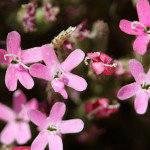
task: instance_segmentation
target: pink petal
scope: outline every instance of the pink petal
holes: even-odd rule
[[[69,98],[68,97],[68,95],[65,89],[64,84],[64,83],[61,79],[57,78],[55,79],[53,79],[51,83],[51,85],[55,92],[56,92],[60,93],[63,97],[65,99]]]
[[[138,114],[144,114],[146,111],[148,104],[149,95],[146,91],[142,90],[139,90],[141,91],[137,94],[135,101],[135,109]]]
[[[13,91],[16,90],[17,86],[17,81],[16,70],[15,66],[10,64],[7,69],[5,79],[5,83],[7,87],[9,90],[9,91]]]
[[[51,80],[53,77],[50,72],[50,71],[45,65],[38,63],[31,65],[29,69],[30,74],[34,77],[35,77],[47,80]]]
[[[97,75],[100,75],[104,70],[104,66],[102,62],[92,62],[91,65],[92,69],[96,72]]]
[[[108,75],[112,75],[114,72],[116,68],[117,67],[104,66],[104,69],[103,74]]]
[[[2,49],[0,49],[0,63],[2,63],[6,65],[8,65],[10,62],[9,56],[8,58],[7,56],[5,61],[4,56],[4,55],[8,53],[4,50]]]
[[[139,86],[136,82],[129,84],[122,87],[119,91],[117,95],[117,96],[120,100],[124,100],[129,98],[135,95],[136,95],[136,94],[140,88],[140,84]]]
[[[0,104],[0,120],[2,120],[8,122],[9,122],[15,119],[16,117],[16,115],[14,111],[7,106],[1,103]]]
[[[84,126],[84,124],[82,120],[78,119],[71,119],[73,120],[62,121],[61,124],[61,132],[62,134],[71,133],[77,133],[83,130]]]
[[[121,20],[119,26],[122,31],[128,34],[135,35],[142,35],[144,32],[144,28],[142,25],[126,20],[122,19],[124,20]],[[132,28],[135,27],[135,29]]]
[[[27,122],[19,121],[21,122],[16,122],[16,126],[17,130],[16,135],[16,140],[18,144],[24,144],[28,142],[31,138],[31,133],[29,125]]]
[[[75,75],[71,73],[64,73],[64,78],[66,78],[66,84],[64,80],[64,82],[66,85],[78,91],[84,91],[87,87],[87,83],[85,79],[79,76]]]
[[[17,90],[13,95],[13,109],[17,114],[21,111],[22,107],[22,105],[25,105],[26,101],[26,97],[22,91],[21,90]]]
[[[27,89],[32,89],[34,85],[34,82],[32,78],[29,74],[27,70],[21,66],[19,66],[17,70],[17,75],[18,79],[23,86]]]
[[[28,112],[28,116],[31,121],[38,126],[42,128],[46,128],[48,124],[47,119],[46,121],[46,116],[39,111],[37,110],[29,110]]]
[[[94,52],[90,53],[87,53],[87,56],[91,58],[91,59],[95,61],[99,61],[98,57],[99,58],[100,57],[100,53],[102,52]]]
[[[2,131],[0,137],[1,142],[7,145],[12,144],[14,142],[16,134],[16,123],[15,122],[11,122],[7,124]]]
[[[42,45],[42,50],[43,60],[48,67],[50,71],[51,71],[51,70],[55,64],[58,68],[60,64],[58,60],[54,50],[48,45],[44,45],[43,47]]]
[[[30,109],[38,109],[38,103],[37,99],[34,98],[32,99],[24,106],[25,108],[24,112],[22,116],[23,120],[29,121],[29,119],[28,114],[27,114]]]
[[[78,49],[77,49],[71,53],[66,59],[63,63],[61,63],[62,68],[65,72],[69,72],[75,68],[81,63],[85,56],[84,52],[82,50]]]
[[[24,64],[33,63],[40,61],[44,58],[42,58],[42,54],[41,51],[42,53],[42,48],[40,47],[34,47],[36,48],[32,48],[25,50],[23,50],[21,54],[21,59]]]
[[[21,52],[20,44],[21,42],[21,38],[19,33],[15,31],[13,31],[9,33],[7,37],[7,50],[10,54],[14,54],[19,57]]]
[[[137,11],[139,19],[140,22],[146,26],[150,26],[150,6],[148,0],[140,0],[137,2],[137,6],[135,7],[137,7]]]
[[[60,135],[56,134],[52,134],[51,136],[50,134],[49,141],[49,150],[63,150],[63,145],[62,140]]]
[[[147,49],[147,47],[150,41],[150,37],[148,35],[144,35],[142,36],[138,36],[134,42],[133,44],[133,48],[138,54],[143,55],[146,53]]]
[[[33,142],[31,146],[31,150],[44,150],[46,146],[48,143],[49,136],[47,131],[43,130],[43,131],[39,133],[39,134]]]
[[[112,61],[112,58],[105,54],[101,52],[100,53],[100,61],[101,59],[103,63],[108,64]]]
[[[55,124],[56,124],[61,121],[64,115],[66,110],[66,106],[65,103],[61,102],[56,102],[53,106],[50,112],[49,116],[51,120],[52,123]]]
[[[144,69],[141,63],[135,59],[131,59],[128,64],[129,64],[129,68],[131,73],[135,79],[137,82],[139,78],[140,73],[141,74],[144,74]]]

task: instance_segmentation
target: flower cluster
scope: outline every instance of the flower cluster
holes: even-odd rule
[[[35,29],[34,25],[35,27],[34,22],[36,13],[37,3],[33,2],[30,3],[26,5],[23,5],[24,8],[25,6],[26,11],[25,15],[24,15],[22,23],[24,28],[25,28],[26,31],[34,31]]]

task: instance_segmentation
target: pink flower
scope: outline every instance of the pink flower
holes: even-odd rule
[[[85,63],[87,66],[88,62],[87,64],[87,59],[91,59],[92,61],[91,66],[94,71],[95,71],[97,75],[100,75],[102,73],[105,75],[112,75],[115,70],[116,66],[115,62],[114,64],[110,64],[112,60],[112,58],[111,58],[107,55],[101,52],[95,52],[93,53],[87,53],[87,56],[85,60]]]
[[[16,147],[11,150],[30,150],[30,147],[28,146],[18,146],[20,147]]]
[[[26,31],[32,31],[30,32],[34,31],[34,25],[35,27],[34,22],[36,13],[37,3],[33,2],[30,3],[26,5],[22,5],[26,8],[26,13],[25,14],[22,22],[23,26],[24,27]]]
[[[148,104],[148,100],[150,96],[150,69],[147,74],[144,73],[144,69],[141,63],[138,61],[134,59],[133,59],[129,61],[129,68],[131,73],[135,79],[136,81],[133,83],[123,86],[119,91],[117,96],[120,100],[124,100],[129,98],[135,95],[136,95],[135,102],[134,104],[136,112],[139,114],[144,114],[146,111]]]
[[[135,35],[137,35],[137,37],[133,44],[133,49],[138,53],[141,55],[144,55],[146,53],[147,47],[150,41],[150,35],[149,37],[150,29],[149,31],[150,23],[150,6],[148,2],[148,0],[139,0],[136,5],[139,21],[140,22],[136,21],[131,22],[126,20],[121,20],[119,26],[122,31],[128,34]]]
[[[28,102],[26,102],[26,98],[22,91],[18,90],[14,93],[13,98],[13,110],[1,103],[0,104],[0,108],[1,112],[0,115],[0,119],[6,122],[7,122],[7,124],[2,131],[0,137],[0,141],[3,143],[8,145],[13,143],[16,140],[18,144],[24,144],[30,140],[31,138],[31,133],[29,125],[29,120],[27,115],[27,111],[30,109],[36,109],[38,108],[38,104],[36,99],[34,98],[32,99]]]
[[[22,51],[20,46],[21,38],[18,32],[14,31],[13,31],[9,33],[7,37],[7,51],[0,49],[0,62],[8,66],[6,73],[5,80],[6,85],[10,92],[16,90],[17,86],[17,80],[21,81],[20,82],[25,88],[30,89],[34,86],[34,82],[28,72],[28,66],[25,65],[27,64],[40,61],[41,59],[42,61],[41,48],[39,47],[37,47],[29,49]]]
[[[54,104],[50,112],[50,114],[48,118],[44,117],[46,116],[37,110],[29,110],[28,115],[31,121],[39,127],[43,129],[41,131],[39,134],[33,142],[31,146],[31,150],[44,150],[44,149],[48,143],[49,145],[49,149],[52,150],[63,150],[63,145],[61,137],[61,134],[74,133],[80,132],[83,129],[84,125],[83,121],[79,119],[65,120],[64,122],[62,119],[63,115],[64,116],[66,109],[66,108],[65,104],[61,102],[58,102]]]
[[[46,65],[46,66],[42,64],[39,63],[31,65],[29,70],[31,75],[35,77],[51,81],[51,85],[55,92],[59,92],[63,97],[65,99],[69,98],[68,97],[68,95],[66,91],[64,86],[66,85],[78,91],[82,91],[86,89],[87,85],[86,81],[82,78],[78,76],[71,73],[72,70],[79,65],[84,58],[84,52],[78,49],[74,51],[68,56],[64,62],[60,63],[59,62],[56,55],[54,51],[49,45],[46,45],[42,47],[42,49],[43,59]]]
[[[86,116],[90,119],[93,119],[91,118],[95,115],[99,117],[99,118],[108,117],[112,114],[118,112],[118,109],[120,105],[118,103],[113,105],[109,105],[109,100],[105,98],[100,98],[102,99],[99,99],[93,102],[87,103],[85,105],[85,111],[89,114]]]
[[[52,7],[52,4],[50,3],[45,3],[43,6],[43,7],[45,11],[45,17],[49,22],[53,22],[56,21],[56,17],[60,10],[59,7]]]
[[[86,23],[87,25],[87,20],[85,20],[81,22],[76,28],[75,33],[74,31],[73,36],[79,38],[77,39],[82,40],[86,38],[87,38],[90,33],[90,31],[86,29],[85,30]]]

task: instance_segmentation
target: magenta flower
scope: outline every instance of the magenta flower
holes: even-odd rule
[[[65,61],[60,64],[54,51],[49,45],[46,45],[42,47],[42,51],[43,59],[46,65],[46,66],[42,64],[39,63],[31,65],[29,70],[31,75],[35,77],[51,81],[52,88],[53,88],[55,92],[59,92],[63,97],[65,99],[69,98],[68,97],[68,95],[66,91],[64,86],[66,85],[78,91],[82,91],[86,89],[87,85],[86,81],[82,78],[78,76],[71,73],[70,71],[79,65],[84,58],[84,52],[78,49],[74,51],[67,57]]]
[[[46,119],[46,116],[37,110],[29,110],[28,115],[31,121],[35,124],[40,128],[42,128],[41,132],[39,134],[33,142],[31,146],[31,150],[44,150],[44,149],[48,143],[49,145],[49,149],[52,150],[63,150],[63,145],[61,137],[61,134],[74,133],[80,132],[83,129],[84,125],[84,124],[82,120],[78,119],[67,120],[63,121],[62,118],[64,116],[66,109],[66,108],[65,104],[61,102],[58,102],[54,104],[50,112],[49,118],[48,116]]]
[[[150,69],[146,75],[144,72],[144,70],[142,64],[138,61],[134,59],[133,59],[129,61],[129,66],[131,74],[132,74],[136,81],[133,83],[123,86],[119,91],[117,96],[120,100],[124,100],[129,98],[135,95],[136,95],[135,102],[134,104],[136,112],[139,114],[144,114],[146,111],[148,104],[148,100],[150,96]]]
[[[105,54],[101,52],[93,52],[91,53],[87,53],[87,56],[85,60],[85,64],[88,65],[87,60],[87,59],[91,59],[92,61],[91,66],[94,72],[98,75],[100,75],[102,73],[105,75],[112,75],[115,70],[116,66],[115,62],[114,64],[111,64],[112,60],[112,58]]]
[[[133,44],[133,49],[138,53],[141,55],[144,55],[146,53],[147,47],[150,41],[150,35],[149,37],[150,29],[149,31],[150,23],[150,6],[148,0],[139,0],[136,5],[139,21],[135,21],[131,22],[127,20],[121,20],[119,26],[122,31],[128,34],[135,35],[137,35],[137,37]]]
[[[118,103],[117,103],[113,105],[108,104],[110,103],[108,99],[104,98],[100,98],[102,99],[98,99],[95,101],[90,102],[85,104],[85,111],[89,114],[86,116],[90,119],[94,118],[92,117],[96,115],[97,117],[102,118],[109,117],[110,115],[119,111],[120,104]]]
[[[24,144],[30,140],[31,138],[31,133],[29,125],[29,120],[27,115],[27,111],[30,109],[37,109],[38,107],[38,103],[36,99],[34,98],[32,99],[28,102],[26,102],[26,98],[22,91],[20,90],[18,90],[14,93],[13,98],[13,110],[1,103],[0,104],[0,108],[1,112],[0,115],[0,119],[6,122],[7,122],[7,124],[2,131],[0,135],[0,141],[3,143],[8,145],[13,143],[16,140],[18,144]]]
[[[6,85],[10,92],[16,90],[17,86],[17,80],[21,81],[20,82],[25,88],[30,89],[34,86],[34,82],[28,72],[28,66],[25,65],[27,64],[40,61],[41,59],[42,61],[41,48],[39,47],[37,47],[29,49],[22,51],[20,46],[21,38],[18,32],[14,31],[13,31],[9,33],[7,37],[7,51],[0,49],[0,62],[8,66],[6,73],[5,80]]]

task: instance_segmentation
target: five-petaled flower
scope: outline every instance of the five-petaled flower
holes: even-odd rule
[[[87,85],[86,81],[83,78],[71,73],[71,70],[78,66],[84,58],[84,52],[78,49],[73,51],[66,59],[65,61],[60,64],[54,51],[49,45],[43,45],[42,48],[43,61],[45,62],[46,66],[42,64],[38,63],[31,65],[29,70],[31,75],[35,77],[51,81],[52,88],[53,88],[55,92],[59,92],[63,97],[65,99],[69,98],[68,97],[68,95],[66,91],[64,86],[66,85],[78,91],[82,91],[86,89]]]
[[[115,70],[116,66],[116,64],[115,63],[111,64],[112,58],[111,58],[107,55],[101,52],[96,52],[92,53],[87,53],[87,57],[85,59],[85,63],[87,66],[88,62],[87,64],[87,59],[91,59],[92,61],[91,65],[92,69],[96,72],[97,75],[100,75],[102,73],[105,75],[112,75]]]
[[[136,112],[139,114],[144,114],[146,111],[148,105],[148,101],[150,96],[150,69],[147,74],[144,73],[144,69],[141,63],[138,61],[134,59],[133,59],[129,61],[129,66],[131,74],[132,74],[136,81],[135,82],[124,86],[119,90],[118,95],[117,95],[120,100],[124,100],[129,98],[135,95],[136,95],[135,102],[134,104]]]
[[[7,124],[2,131],[0,135],[0,140],[3,144],[7,144],[7,145],[11,144],[16,140],[18,144],[24,144],[30,140],[31,138],[31,133],[29,125],[29,119],[27,113],[29,109],[37,109],[38,107],[38,103],[36,99],[34,98],[32,99],[28,102],[26,102],[26,98],[22,91],[18,90],[14,93],[13,98],[13,110],[11,109],[7,106],[1,103],[0,104],[0,111],[1,111],[0,115],[0,119],[6,122],[7,122]]]
[[[21,81],[20,82],[25,88],[30,89],[34,86],[34,82],[28,72],[28,66],[25,65],[27,64],[37,62],[41,60],[42,60],[41,49],[40,47],[37,47],[29,49],[22,51],[21,50],[20,46],[21,38],[18,32],[14,31],[13,31],[9,33],[7,37],[7,51],[0,49],[0,62],[8,66],[6,73],[5,80],[6,85],[10,92],[16,90],[17,86],[17,80]]]
[[[128,34],[134,35],[138,36],[137,37],[133,45],[133,49],[138,53],[141,55],[144,55],[146,53],[147,47],[150,41],[150,6],[148,0],[139,0],[136,5],[139,21],[135,21],[131,22],[127,20],[124,20],[124,19],[120,21],[120,25],[119,26],[122,31]]]
[[[41,130],[39,134],[33,142],[31,146],[31,150],[44,150],[44,149],[48,143],[49,145],[49,149],[52,150],[63,150],[63,145],[61,137],[61,134],[74,133],[81,132],[84,126],[84,125],[83,121],[79,119],[75,119],[67,120],[63,121],[62,118],[64,116],[66,109],[66,107],[64,103],[60,102],[56,102],[51,109],[49,117],[46,118],[46,116],[37,110],[30,110],[28,111],[28,115],[31,121],[35,124],[41,128]]]

